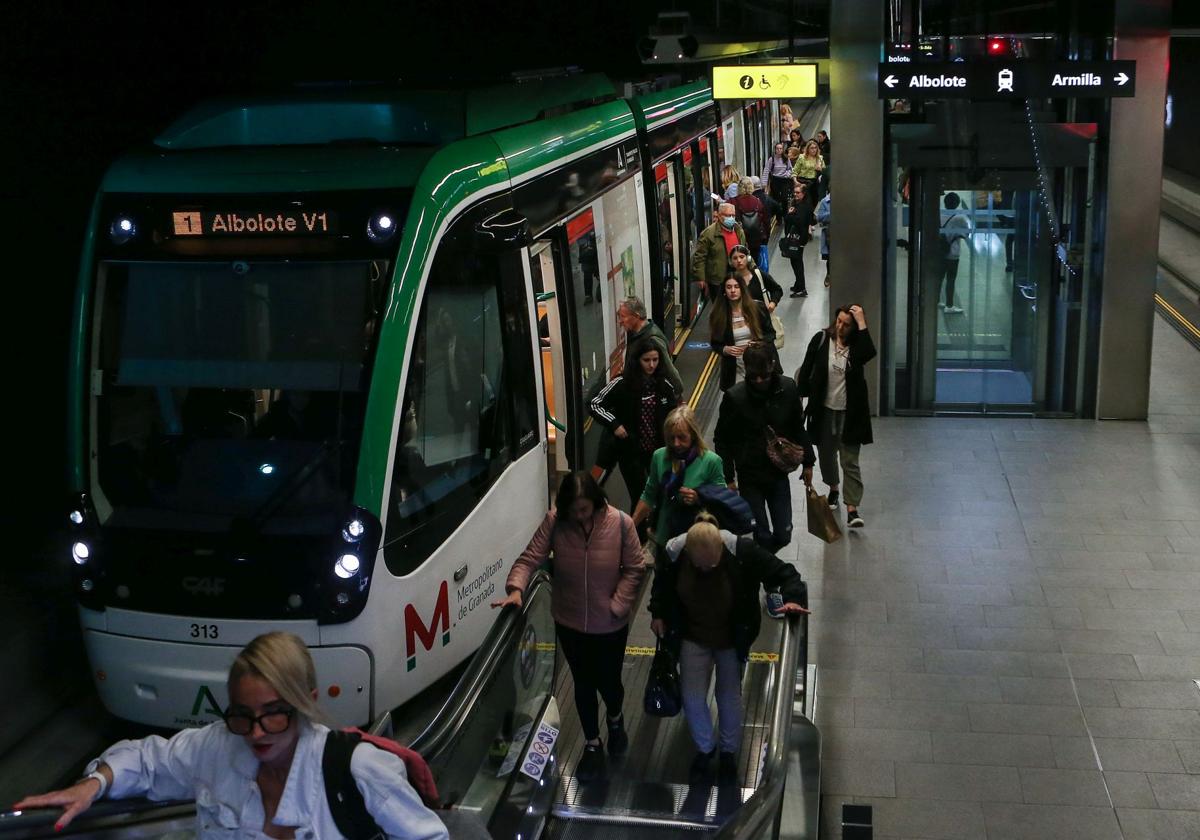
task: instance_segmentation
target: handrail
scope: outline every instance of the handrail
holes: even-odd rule
[[[155,801],[139,797],[121,800],[103,800],[95,803],[83,814],[77,817],[65,831],[66,836],[81,831],[92,831],[104,828],[111,828],[121,824],[133,824],[151,821],[157,822],[191,816],[195,811],[194,802],[177,800]],[[51,834],[50,826],[61,816],[61,809],[56,807],[0,811],[0,837],[36,837]]]
[[[427,728],[408,745],[429,761],[453,742],[486,688],[499,657],[512,643],[523,625],[523,620],[543,588],[549,584],[551,578],[543,571],[538,571],[526,589],[522,608],[518,610],[511,607],[505,608],[475,654],[463,675]],[[489,663],[494,663],[492,668],[484,667]]]
[[[779,673],[772,719],[765,760],[757,789],[715,835],[713,840],[747,840],[758,836],[767,824],[777,818],[785,790],[787,761],[792,719],[794,712],[793,702],[798,668],[807,667],[807,615],[798,617],[788,616],[780,646]]]

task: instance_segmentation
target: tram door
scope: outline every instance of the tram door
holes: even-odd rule
[[[677,353],[681,349],[674,343],[686,325],[684,314],[690,301],[688,280],[682,271],[681,256],[689,253],[688,249],[691,243],[683,244],[683,195],[679,189],[681,168],[678,156],[673,156],[655,166],[656,190],[656,202],[660,240],[660,253],[662,261],[663,297],[660,310],[662,314],[664,330],[671,344],[672,353]]]
[[[532,285],[537,301],[537,330],[540,352],[543,409],[546,423],[549,492],[552,497],[560,476],[570,469],[566,444],[567,425],[564,421],[568,415],[566,389],[566,366],[563,321],[559,303],[555,264],[555,249],[551,241],[541,240],[530,249],[530,268]]]

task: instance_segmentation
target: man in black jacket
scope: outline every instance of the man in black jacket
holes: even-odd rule
[[[804,416],[795,382],[780,375],[774,353],[765,345],[752,345],[744,354],[746,378],[726,391],[721,404],[714,439],[714,449],[723,459],[726,483],[736,489],[753,509],[756,520],[755,540],[768,551],[776,551],[790,542],[792,527],[790,483],[787,474],[773,463],[768,454],[768,439],[778,435],[804,448],[802,479],[810,487],[815,454],[804,426]]]

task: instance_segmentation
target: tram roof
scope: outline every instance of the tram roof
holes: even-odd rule
[[[613,83],[600,73],[574,76],[542,78],[461,91],[332,88],[303,91],[284,96],[219,100],[203,103],[185,114],[155,139],[157,147],[173,150],[261,147],[342,145],[437,146],[465,137],[529,122],[562,111],[615,98]]]
[[[629,129],[631,115],[609,79],[599,73],[531,80],[463,91],[408,91],[378,88],[302,90],[287,96],[205,102],[189,111],[159,135],[152,145],[122,157],[109,168],[101,189],[111,192],[285,192],[314,190],[413,187],[433,155],[464,138],[488,134],[494,138],[512,174],[546,164],[564,153]],[[651,127],[710,99],[708,84],[699,82],[634,98],[635,106],[644,112]]]

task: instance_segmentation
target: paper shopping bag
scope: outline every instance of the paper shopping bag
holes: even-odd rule
[[[809,533],[828,543],[833,543],[842,537],[842,532],[839,527],[833,510],[829,507],[827,497],[816,493],[811,487],[807,489],[807,516]]]

